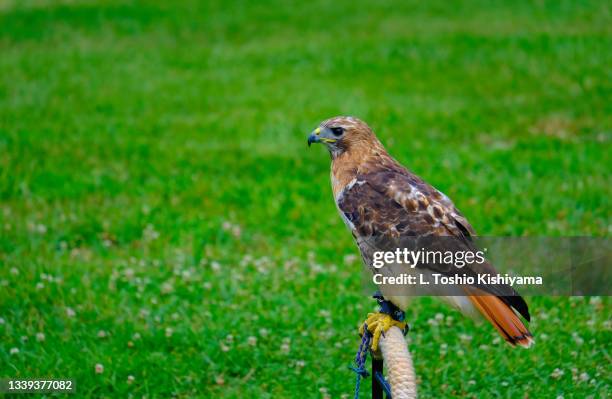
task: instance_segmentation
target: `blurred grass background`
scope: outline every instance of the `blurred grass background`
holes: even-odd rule
[[[0,377],[73,377],[81,397],[349,397],[355,378],[347,368],[358,345],[357,326],[375,305],[360,293],[358,252],[336,213],[329,186],[329,159],[322,148],[306,148],[306,135],[324,118],[340,114],[356,115],[368,122],[397,159],[453,198],[481,235],[606,236],[610,233],[611,30],[610,2],[600,1],[365,2],[345,1],[280,2],[30,1],[0,1]],[[529,351],[512,349],[495,339],[493,328],[478,326],[427,297],[416,301],[408,316],[413,328],[409,337],[423,397],[604,398],[610,394],[611,317],[608,298],[536,298],[530,298],[537,345]]]

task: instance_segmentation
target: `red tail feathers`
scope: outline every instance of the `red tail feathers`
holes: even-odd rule
[[[493,325],[503,338],[513,346],[518,345],[527,348],[535,343],[530,332],[512,309],[498,297],[491,295],[487,295],[479,290],[474,288],[469,288],[468,293],[476,294],[468,296],[472,303],[485,318]]]

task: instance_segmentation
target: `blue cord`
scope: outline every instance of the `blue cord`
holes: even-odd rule
[[[354,371],[357,374],[356,379],[355,393],[354,398],[358,399],[359,397],[360,386],[361,378],[366,378],[369,374],[365,368],[365,364],[366,362],[372,336],[370,332],[367,329],[367,325],[364,325],[364,334],[355,358],[355,366],[351,366],[350,369]]]

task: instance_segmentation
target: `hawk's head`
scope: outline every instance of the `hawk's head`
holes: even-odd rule
[[[325,143],[333,158],[347,151],[356,150],[366,150],[379,144],[378,140],[369,126],[364,122],[357,118],[350,116],[337,116],[324,121],[308,136],[308,143],[309,147],[313,143]]]

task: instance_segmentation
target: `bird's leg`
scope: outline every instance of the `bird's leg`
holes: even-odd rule
[[[404,313],[392,303],[386,300],[378,293],[374,295],[380,306],[380,311],[376,313],[369,313],[365,323],[361,326],[359,331],[362,337],[366,330],[372,334],[372,340],[371,349],[375,352],[378,348],[378,344],[381,336],[392,327],[396,326],[406,333],[407,325],[404,321]]]

